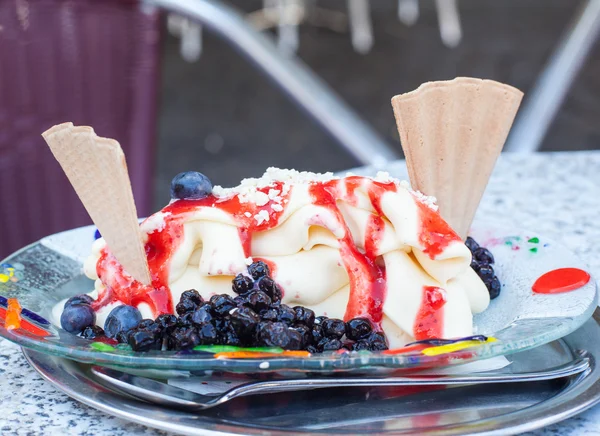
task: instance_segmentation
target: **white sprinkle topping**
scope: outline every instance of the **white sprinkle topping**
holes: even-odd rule
[[[262,362],[259,364],[259,368],[262,369],[268,369],[270,365],[269,362]]]
[[[171,215],[171,212],[157,212],[145,220],[141,225],[141,230],[147,234],[153,233],[157,231],[162,231],[165,227],[166,224],[165,219],[166,217]]]
[[[249,218],[253,216],[252,215],[250,212],[245,212],[244,215]]]
[[[252,257],[249,257],[245,259],[245,261],[246,265],[250,265],[254,262],[253,261]]]
[[[400,182],[400,186],[406,189],[411,192],[416,199],[434,211],[438,211],[439,207],[436,203],[437,199],[433,196],[428,196],[424,194],[419,191],[415,191],[411,188],[409,183],[404,180]]]
[[[268,222],[270,219],[270,217],[267,211],[265,210],[261,210],[258,214],[254,215],[254,217],[256,220],[258,225],[259,225],[263,222]]]
[[[274,204],[271,206],[273,211],[279,212],[283,211],[283,206],[282,206],[279,204]]]

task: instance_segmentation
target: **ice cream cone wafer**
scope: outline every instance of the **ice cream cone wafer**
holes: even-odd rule
[[[407,164],[411,184],[414,189],[437,198],[441,216],[465,239],[496,161],[505,142],[523,95],[518,89],[495,81],[470,78],[457,78],[451,81],[428,82],[411,92],[393,97],[392,104]]]
[[[64,123],[53,127],[42,134],[93,221],[106,241],[111,252],[121,264],[126,272],[135,279],[147,285],[151,281],[131,186],[124,155],[119,143],[112,139],[98,137],[91,127],[81,126],[77,127],[70,123]]]

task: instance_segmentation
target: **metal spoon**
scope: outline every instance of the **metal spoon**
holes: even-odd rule
[[[470,375],[444,375],[389,377],[384,378],[370,377],[313,377],[298,379],[278,379],[263,381],[253,381],[237,385],[214,395],[203,395],[148,378],[134,375],[104,367],[94,366],[90,369],[94,375],[107,385],[141,400],[169,407],[202,410],[217,406],[237,397],[247,395],[336,387],[383,386],[418,386],[441,385],[468,385],[494,383],[530,382],[554,379],[576,375],[591,368],[589,357],[578,357],[570,362],[556,367],[539,371],[518,373],[492,372]]]

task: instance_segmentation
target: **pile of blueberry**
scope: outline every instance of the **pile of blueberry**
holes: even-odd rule
[[[112,310],[107,318],[103,329],[94,325],[95,316],[90,304],[92,300],[86,295],[74,297],[66,302],[61,323],[66,330],[88,339],[107,337],[129,345],[135,351],[162,350],[186,350],[198,345],[227,345],[249,347],[279,347],[289,350],[306,350],[313,353],[343,349],[352,350],[383,350],[388,348],[384,334],[374,330],[370,320],[363,318],[356,318],[347,322],[323,316],[316,317],[314,311],[301,306],[290,307],[281,302],[282,291],[271,277],[268,266],[260,260],[248,266],[248,275],[238,274],[232,282],[235,297],[225,294],[213,296],[207,301],[195,290],[184,291],[176,308],[177,315],[161,315],[154,320],[143,319],[137,308],[125,305],[119,306]]]
[[[491,252],[487,249],[480,246],[472,237],[467,237],[465,243],[471,252],[472,256],[471,266],[485,284],[489,292],[491,300],[499,296],[501,289],[501,284],[493,269],[494,258]]]

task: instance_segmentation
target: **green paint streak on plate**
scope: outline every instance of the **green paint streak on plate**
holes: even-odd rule
[[[115,348],[107,344],[100,342],[93,342],[90,346],[96,350],[98,351],[107,352],[111,352],[115,350]]]
[[[285,351],[281,348],[275,347],[251,347],[247,348],[234,346],[220,345],[200,345],[193,348],[193,350],[197,351],[201,351],[213,353],[232,352],[254,352],[275,353],[279,354]]]

